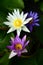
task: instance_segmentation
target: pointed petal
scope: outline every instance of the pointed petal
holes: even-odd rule
[[[13,50],[14,48],[13,44],[12,46],[7,46],[8,49]]]
[[[11,37],[11,40],[14,44],[14,39],[15,38]]]
[[[37,23],[35,23],[36,26],[41,26]]]
[[[30,17],[32,15],[32,11],[30,11]]]
[[[10,22],[12,22],[14,20],[13,17],[9,16],[7,16],[7,20]]]
[[[19,36],[20,35],[20,31],[18,29],[17,31],[17,35]]]
[[[28,28],[25,26],[23,26],[23,31],[30,32]]]
[[[21,52],[19,51],[17,55],[20,56],[21,56]]]
[[[33,18],[28,18],[28,20],[27,18],[23,24],[25,24],[29,23],[32,19]]]
[[[27,52],[26,53],[28,52],[27,49],[25,49],[21,52],[23,53]]]
[[[15,31],[15,29],[14,28],[10,28],[7,33],[9,33]]]
[[[40,19],[36,19],[35,22],[38,22],[39,20]]]
[[[14,40],[14,44],[19,43],[17,42],[22,43],[21,40],[17,34]]]
[[[20,14],[19,9],[17,9],[17,12],[19,16]]]
[[[10,18],[14,19],[14,18],[12,14],[8,13]]]
[[[24,13],[23,20],[25,20],[28,14],[27,12],[25,15]]]
[[[9,22],[4,22],[5,25],[11,25],[11,23]]]
[[[21,29],[18,29],[17,32],[18,37],[19,36],[21,31]]]
[[[38,15],[38,13],[35,13],[34,17],[37,17]]]
[[[17,55],[17,53],[13,51],[10,53],[9,59],[10,59],[16,55]]]
[[[37,16],[35,17],[34,15],[34,19],[36,19],[40,16]]]
[[[21,16],[23,19],[24,12],[23,13],[22,11]]]
[[[12,50],[12,46],[7,46],[8,49]]]
[[[17,13],[16,14],[18,18],[20,18],[20,14],[19,9],[17,9]]]
[[[29,41],[29,40],[25,43],[24,47],[26,47],[28,45]]]
[[[15,15],[17,12],[15,8],[14,11]]]
[[[22,43],[24,43],[26,40],[26,34],[22,39]]]
[[[17,9],[14,9],[14,13],[18,18],[19,10],[20,9],[15,10]]]

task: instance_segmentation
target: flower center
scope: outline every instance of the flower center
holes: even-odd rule
[[[18,19],[14,20],[13,24],[15,28],[20,28],[22,25],[22,20],[21,19]]]
[[[18,50],[22,50],[22,45],[19,43],[18,42],[15,46],[15,49]]]

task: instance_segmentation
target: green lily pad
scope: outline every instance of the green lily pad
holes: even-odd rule
[[[24,5],[23,0],[4,0],[3,2],[3,6],[8,9],[11,10],[15,8],[22,8],[20,9],[24,8]]]

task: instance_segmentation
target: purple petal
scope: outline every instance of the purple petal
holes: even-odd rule
[[[38,22],[39,20],[40,19],[36,19],[35,22]]]
[[[38,13],[35,13],[34,17],[37,17]]]
[[[34,19],[37,19],[38,17],[39,16],[34,16]]]
[[[32,16],[33,17],[35,13],[33,11]]]
[[[13,46],[7,46],[8,49],[13,50],[14,49]]]
[[[38,17],[38,13],[30,11],[30,12],[29,16],[34,18],[35,19],[39,18]]]
[[[37,19],[38,17],[38,13],[35,13],[34,15],[34,19]]]
[[[21,52],[19,51],[17,55],[20,56],[21,56]]]
[[[29,41],[29,40],[25,43],[24,47],[26,47],[28,45]]]
[[[34,17],[35,13],[33,11],[33,14],[31,10],[30,15],[30,17]]]
[[[32,15],[32,11],[30,11],[30,17]]]
[[[22,44],[23,46],[26,40],[26,34],[22,39]]]
[[[41,26],[37,23],[35,23],[36,26]]]
[[[15,45],[17,43],[21,43],[21,40],[18,35],[17,35],[14,41]]]

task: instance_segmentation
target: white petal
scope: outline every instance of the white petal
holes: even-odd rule
[[[10,53],[9,59],[10,59],[16,55],[17,55],[17,53],[13,51]]]
[[[30,32],[28,28],[25,26],[23,26],[23,31]]]
[[[23,20],[25,20],[28,14],[27,12],[25,15],[24,13]]]
[[[25,49],[21,52],[23,53],[28,52],[27,49]]]
[[[11,39],[14,43],[14,38],[12,37],[11,38]]]
[[[19,36],[21,31],[21,29],[18,29],[17,32],[18,37]]]
[[[21,18],[23,19],[24,12],[21,13]]]
[[[15,10],[14,8],[14,13],[17,17],[18,13],[16,9]]]
[[[15,8],[14,11],[15,15],[17,12]]]
[[[15,28],[10,28],[7,33],[9,33],[15,31]]]
[[[20,14],[19,9],[15,10],[14,8],[14,13],[16,16],[16,18],[20,18]]]
[[[17,12],[19,16],[20,14],[19,9],[17,9]]]
[[[32,19],[33,18],[28,18],[28,20],[27,18],[23,24],[25,24],[29,23]]]
[[[14,20],[12,17],[8,16],[7,15],[7,19],[10,23],[11,22]]]
[[[17,17],[13,11],[12,15],[13,13],[14,19]]]
[[[4,22],[5,25],[11,25],[11,23],[9,22]]]
[[[14,19],[13,15],[9,13],[8,12],[10,18],[11,17],[13,19]]]
[[[17,18],[20,18],[20,13],[18,8],[17,11]]]
[[[9,17],[8,15],[7,18],[10,22],[11,18],[10,15]]]

